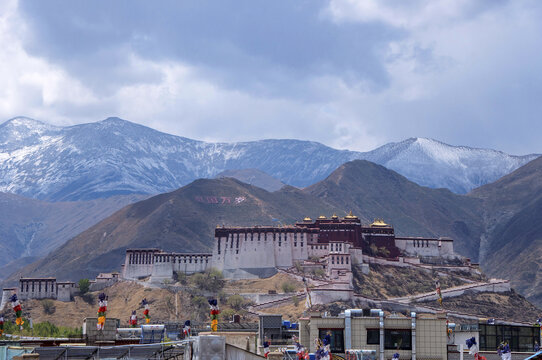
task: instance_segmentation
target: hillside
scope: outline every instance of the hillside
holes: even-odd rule
[[[125,248],[154,247],[170,251],[189,252],[210,251],[213,242],[214,230],[217,224],[241,226],[254,225],[292,224],[306,216],[316,217],[322,214],[334,214],[343,215],[352,209],[366,224],[376,217],[383,217],[395,225],[397,233],[415,236],[450,236],[457,239],[457,250],[464,255],[477,254],[476,236],[480,234],[479,219],[474,212],[478,207],[478,200],[456,195],[447,190],[423,188],[390,170],[366,161],[355,161],[343,165],[325,180],[304,190],[299,190],[288,186],[272,193],[230,178],[210,180],[198,180],[176,191],[164,194],[130,205],[77,236],[45,258],[26,267],[22,271],[11,276],[12,281],[22,274],[26,276],[55,276],[77,280],[83,277],[91,277],[103,271],[118,270],[124,258]]]
[[[108,303],[107,316],[111,318],[119,318],[122,326],[128,327],[127,322],[133,309],[137,311],[140,322],[143,317],[142,312],[141,299],[146,298],[149,302],[152,319],[164,321],[176,319],[175,308],[175,294],[165,289],[151,289],[132,283],[118,283],[102,291],[108,295]],[[53,314],[47,314],[43,307],[43,300],[30,300],[22,302],[25,317],[31,317],[34,323],[48,321],[58,326],[81,327],[84,317],[96,317],[98,296],[101,291],[89,293],[89,297],[94,303],[87,302],[80,296],[75,296],[73,302],[52,301],[56,310]],[[178,319],[190,318],[189,295],[181,293],[178,297]],[[2,312],[5,319],[11,319],[14,312],[6,307]]]
[[[290,186],[272,193],[230,178],[211,180],[198,180],[174,192],[159,195],[126,207],[77,236],[43,259],[28,266],[9,278],[13,281],[23,274],[27,276],[56,276],[62,279],[77,280],[84,277],[92,277],[103,271],[119,270],[124,258],[126,248],[160,248],[168,251],[189,252],[211,251],[216,224],[241,225],[292,223],[306,216],[316,216],[322,213],[333,213],[339,210]]]
[[[0,193],[0,252],[0,278],[6,275],[6,272],[13,272],[20,266],[24,266],[31,260],[46,254],[96,223],[128,204],[141,200],[146,197],[139,195],[126,195],[88,201],[74,202],[62,202],[50,203],[6,193]],[[9,267],[4,268],[9,262]]]
[[[484,218],[487,228],[482,244],[483,248],[481,252],[483,256],[482,267],[491,275],[510,279],[515,288],[533,302],[542,305],[542,239],[542,224],[539,220],[542,216],[542,158],[538,158],[510,174],[495,182],[476,189],[469,194],[470,197],[482,199],[485,211]]]
[[[256,186],[271,192],[276,191],[282,188],[285,184],[279,180],[258,169],[241,169],[239,170],[226,170],[216,175],[216,178],[220,178],[229,177],[234,178],[245,183]]]
[[[225,170],[258,169],[287,184],[299,187],[305,187],[323,179],[343,163],[357,159],[364,159],[381,164],[402,174],[418,184],[435,188],[446,188],[462,194],[475,187],[495,180],[533,159],[537,155],[513,156],[495,150],[453,146],[430,139],[415,138],[396,143],[390,143],[368,152],[337,150],[316,142],[284,139],[231,143],[210,143],[167,134],[117,118],[110,118],[98,122],[65,127],[58,127],[24,117],[17,117],[0,124],[0,190],[47,201],[67,201],[103,198],[121,194],[155,194],[171,191],[200,178],[212,178]]]
[[[453,238],[455,251],[475,261],[478,260],[479,240],[483,230],[482,208],[480,200],[455,194],[446,189],[432,189],[420,186],[408,180],[402,176],[379,165],[367,161],[357,160],[342,165],[326,179],[303,190],[325,201],[331,206],[340,207],[350,210],[357,214],[361,214],[367,219],[382,218],[393,225],[397,234],[411,236],[429,236],[434,237],[447,236]]]

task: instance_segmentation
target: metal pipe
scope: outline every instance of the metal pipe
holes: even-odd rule
[[[344,334],[345,342],[345,350],[353,349],[352,348],[352,335],[351,322],[351,318],[352,314],[362,314],[363,310],[361,309],[348,309],[344,311],[345,317],[345,336]]]
[[[416,360],[416,312],[411,312],[412,324],[412,352],[411,358],[412,360]]]
[[[379,311],[379,323],[380,329],[379,354],[379,358],[380,360],[384,360],[384,313],[381,309],[381,311]],[[414,360],[416,359],[411,359]]]

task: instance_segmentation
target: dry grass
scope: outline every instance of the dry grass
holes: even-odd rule
[[[283,316],[283,320],[288,320],[292,321],[297,322],[302,315],[305,310],[305,299],[300,299],[299,303],[296,307],[293,302],[279,306],[260,310],[258,311],[268,314],[280,314]]]
[[[134,283],[120,282],[102,291],[108,295],[108,307],[107,316],[111,318],[120,318],[122,327],[126,325],[132,310],[136,310],[141,323],[143,308],[140,304],[142,299],[146,298],[150,305],[151,320],[175,320],[175,294],[165,289],[148,289]],[[81,327],[85,317],[95,317],[98,307],[97,302],[93,305],[88,304],[80,297],[76,296],[74,302],[53,301],[56,308],[55,314],[46,315],[40,300],[23,301],[23,310],[25,314],[29,313],[34,323],[48,321],[56,325],[75,327]],[[179,319],[186,319],[188,316],[189,294],[179,293],[178,303]],[[97,299],[99,292],[92,292],[92,296]],[[11,312],[4,309],[4,314],[10,316]]]
[[[376,299],[381,298],[402,297],[403,296],[430,292],[435,290],[435,281],[438,277],[442,289],[444,289],[464,284],[464,281],[452,275],[445,277],[434,274],[430,271],[415,268],[390,266],[371,264],[369,274],[364,274],[357,268],[353,268],[354,281],[353,279],[355,292],[359,294],[367,297]]]
[[[274,290],[278,293],[282,293],[282,283],[288,283],[293,285],[296,291],[299,291],[304,289],[303,283],[284,273],[278,273],[270,278],[262,279],[241,280],[235,281],[228,281],[223,289],[227,293],[235,294],[242,293],[266,293],[270,290]]]

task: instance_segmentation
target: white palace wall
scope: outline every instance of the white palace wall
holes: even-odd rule
[[[262,278],[274,275],[278,269],[292,268],[298,262],[303,262],[314,256],[320,259],[329,260],[328,269],[333,268],[333,275],[349,273],[352,262],[358,265],[363,264],[363,253],[361,247],[354,247],[353,239],[333,240],[319,239],[319,232],[313,228],[306,228],[294,226],[286,227],[217,227],[215,231],[215,239],[212,254],[190,254],[166,253],[158,249],[127,249],[122,275],[126,279],[142,279],[150,276],[152,281],[171,279],[176,271],[188,274],[204,271],[212,267],[222,272],[226,279],[239,279]],[[415,257],[438,257],[446,259],[457,258],[453,251],[453,240],[448,238],[430,239],[424,238],[394,237],[395,245],[403,255]],[[335,262],[337,254],[343,254],[340,264]],[[333,234],[330,230],[324,234]],[[373,237],[379,235],[371,233]]]
[[[431,239],[411,237],[395,237],[395,245],[408,256],[433,257],[440,257],[448,259],[457,257],[453,250],[453,240],[448,238]]]
[[[288,268],[293,266],[296,261],[301,261],[308,258],[306,233],[294,232],[262,232],[251,233],[245,232],[230,233],[226,236],[215,238],[212,260],[212,266],[224,273],[225,278],[254,278],[275,273],[277,268]]]

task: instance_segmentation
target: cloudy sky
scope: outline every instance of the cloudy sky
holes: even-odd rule
[[[411,1],[362,0],[184,1],[32,1],[0,0],[0,122],[21,114],[61,126],[96,121],[114,115],[170,133],[207,141],[237,141],[267,138],[294,138],[318,141],[337,148],[368,150],[391,141],[399,141],[409,137],[431,137],[451,144],[493,148],[516,154],[542,152],[542,21],[542,1],[415,0]]]

